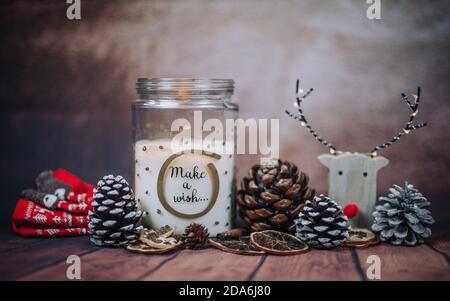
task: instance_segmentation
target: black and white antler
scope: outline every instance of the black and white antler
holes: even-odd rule
[[[408,96],[403,93],[401,95],[403,99],[407,104],[412,111],[408,120],[404,128],[395,135],[392,139],[385,143],[379,145],[373,148],[370,152],[372,156],[376,156],[378,150],[385,149],[397,142],[404,135],[408,134],[413,131],[424,127],[428,124],[426,123],[413,124],[414,118],[417,117],[420,98],[420,86],[417,89],[417,94],[413,94],[414,100],[412,103],[409,99]]]
[[[330,149],[330,153],[335,154],[336,152],[336,147],[332,144],[323,138],[309,125],[301,107],[302,101],[309,95],[310,95],[313,90],[312,88],[305,93],[303,93],[303,90],[299,88],[299,80],[296,80],[296,102],[294,105],[298,108],[298,113],[294,114],[286,110],[286,112],[288,115],[296,120],[299,120],[302,126],[306,127],[309,133],[320,143]]]
[[[370,153],[371,156],[376,156],[378,151],[387,148],[397,142],[404,135],[408,134],[413,131],[424,127],[428,124],[425,123],[413,124],[414,118],[417,117],[420,98],[420,88],[418,86],[417,95],[413,94],[414,100],[412,103],[407,96],[403,93],[401,94],[403,99],[408,105],[412,111],[409,119],[404,128],[395,135],[392,139],[385,143],[378,145],[371,150]],[[325,146],[329,148],[331,154],[336,154],[338,152],[335,146],[323,138],[309,125],[301,107],[302,102],[313,90],[311,87],[305,94],[299,87],[299,80],[297,80],[296,85],[296,103],[294,104],[297,108],[298,112],[297,114],[292,113],[286,109],[286,113],[295,120],[299,120],[302,126],[306,127],[309,133],[320,143]]]

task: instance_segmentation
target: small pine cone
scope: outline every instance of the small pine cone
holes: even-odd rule
[[[299,214],[299,218],[295,221],[297,226],[296,229],[296,236],[306,243],[311,247],[319,249],[327,249],[335,247],[339,245],[348,237],[350,228],[347,217],[343,213],[342,208],[333,200],[321,194],[318,198],[317,196],[311,201],[306,201],[304,206]]]
[[[209,234],[207,228],[200,224],[193,223],[186,227],[186,228],[182,238],[183,238],[183,242],[186,248],[193,249],[202,249],[206,247],[207,245],[207,241],[209,237]]]
[[[385,204],[377,206],[373,214],[374,222],[371,228],[374,232],[378,233],[381,241],[389,243],[393,245],[406,245],[411,246],[423,243],[425,239],[431,236],[432,232],[430,227],[434,222],[430,211],[426,209],[430,204],[424,196],[412,185],[406,182],[404,188],[394,184],[390,189],[387,197],[380,197],[379,200]]]
[[[136,202],[132,196],[132,191],[126,180],[121,176],[108,175],[98,182],[97,186],[94,190],[93,200],[92,204],[93,210],[88,212],[90,241],[99,246],[119,247],[128,245],[137,241],[139,232],[143,230],[143,226],[136,226],[143,214],[142,211],[138,210]]]

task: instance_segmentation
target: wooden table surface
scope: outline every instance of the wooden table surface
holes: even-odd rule
[[[342,247],[329,251],[313,250],[305,254],[293,256],[244,256],[226,253],[212,248],[197,251],[184,250],[162,255],[143,255],[131,253],[123,249],[99,248],[92,245],[86,237],[55,238],[47,239],[17,237],[12,233],[0,233],[0,254],[1,258],[0,279],[5,280],[67,280],[66,271],[69,265],[65,262],[69,255],[78,255],[81,259],[81,280],[367,280],[366,271],[368,266],[366,262],[368,255],[378,255],[381,260],[381,280],[450,280],[450,240],[448,235],[441,233],[423,245],[414,247],[395,247],[383,244],[364,249],[355,249]]]

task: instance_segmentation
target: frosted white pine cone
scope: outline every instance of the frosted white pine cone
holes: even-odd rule
[[[89,228],[90,240],[95,244],[99,246],[121,247],[136,242],[138,237],[138,233],[143,230],[143,227],[137,225],[143,214],[138,208],[135,200],[132,195],[133,192],[128,183],[122,176],[106,175],[97,183],[97,187],[94,190],[93,200],[92,204],[93,210],[88,213],[89,222],[88,226]]]
[[[373,212],[374,222],[371,228],[374,232],[378,233],[380,240],[395,245],[406,245],[411,246],[423,243],[425,239],[431,236],[432,232],[430,228],[434,221],[430,211],[426,209],[430,204],[424,196],[412,185],[405,182],[405,186],[401,187],[394,184],[389,190],[387,197],[380,197],[379,201],[384,203],[376,207],[375,211]]]
[[[299,218],[295,220],[296,226],[296,236],[306,243],[311,247],[319,249],[327,249],[335,247],[339,245],[348,237],[350,228],[347,217],[343,213],[342,208],[333,200],[322,194],[318,198],[317,196],[311,201],[306,201],[302,210],[299,214]]]

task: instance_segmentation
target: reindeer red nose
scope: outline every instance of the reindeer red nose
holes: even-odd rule
[[[352,218],[356,216],[357,215],[359,210],[358,205],[353,203],[348,203],[350,204],[345,205],[344,209],[344,213],[348,218]]]

